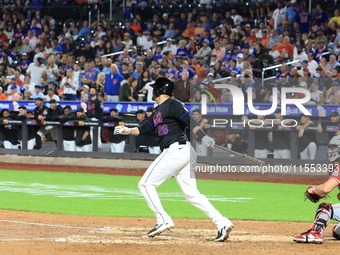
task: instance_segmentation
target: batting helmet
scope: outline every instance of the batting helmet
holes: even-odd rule
[[[173,81],[168,78],[164,77],[158,77],[153,84],[150,85],[153,89],[154,94],[156,95],[165,94],[171,96],[173,95],[173,93],[175,86]]]

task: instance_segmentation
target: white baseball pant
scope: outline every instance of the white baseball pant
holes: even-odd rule
[[[37,139],[33,138],[27,141],[27,149],[29,150],[33,150],[35,145],[36,140]],[[20,145],[21,149],[22,147],[22,141],[19,141]]]
[[[340,221],[340,204],[334,204],[332,205],[333,211],[333,218],[331,219],[338,221]],[[334,230],[335,233],[339,235],[340,235],[340,223],[339,223]]]
[[[125,144],[126,144],[125,140],[124,140],[119,143],[111,143],[111,152],[114,153],[124,153]]]
[[[77,146],[76,145],[76,150],[74,151],[81,152],[92,152],[92,144],[87,144],[89,145]]]
[[[57,140],[56,129],[57,129],[56,126],[48,125],[46,126],[42,126],[40,127],[38,132],[36,133],[40,136],[43,136],[44,134],[44,136],[49,133],[51,133],[51,136],[53,141]]]
[[[161,150],[159,146],[148,146],[149,154],[158,154],[158,156],[161,152]]]
[[[64,152],[65,151],[76,151],[76,145],[74,140],[72,141],[68,141],[64,140],[63,143]]]
[[[7,149],[18,149],[19,147],[19,145],[13,145],[10,141],[6,141],[6,140],[2,143],[4,144],[4,148]]]
[[[286,149],[274,149],[274,158],[277,159],[290,159],[291,157],[290,150]]]
[[[207,156],[208,149],[206,145],[205,145],[201,142],[196,142],[196,151],[198,156]]]
[[[157,220],[157,224],[172,223],[172,219],[165,211],[162,205],[156,190],[163,182],[173,176],[176,180],[181,189],[183,194],[187,201],[199,209],[209,217],[219,229],[226,225],[226,218],[222,216],[220,212],[214,208],[214,207],[205,196],[201,194],[197,188],[196,179],[194,178],[197,155],[195,151],[188,141],[187,144],[180,145],[176,142],[162,152],[149,167],[138,184],[139,188],[151,210],[155,213]]]
[[[309,159],[314,160],[316,158],[317,146],[315,143],[316,142],[310,142],[306,148],[301,152],[300,151],[300,155],[301,159]]]
[[[268,150],[266,149],[259,150],[261,149],[259,149],[255,149],[255,155],[254,153],[255,158],[267,158],[268,154]]]

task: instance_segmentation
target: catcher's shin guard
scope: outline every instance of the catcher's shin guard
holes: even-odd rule
[[[313,232],[322,234],[324,230],[328,225],[333,215],[333,209],[331,204],[323,202],[324,203],[319,204],[316,214],[315,219],[311,228],[311,229]]]

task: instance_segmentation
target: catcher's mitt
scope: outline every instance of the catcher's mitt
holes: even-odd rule
[[[321,199],[328,197],[324,195],[322,195],[312,194],[308,192],[308,189],[311,188],[316,188],[316,186],[309,186],[306,190],[304,194],[305,198],[306,199],[304,200],[309,199],[311,202],[316,203]]]

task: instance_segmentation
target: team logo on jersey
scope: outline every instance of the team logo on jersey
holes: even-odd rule
[[[78,124],[78,126],[83,126],[84,124],[84,122],[83,121],[79,121]]]
[[[154,126],[156,127],[158,124],[162,123],[163,119],[162,121],[162,114],[163,113],[159,112],[153,117]]]
[[[3,124],[8,124],[8,120],[7,119],[3,119]]]

